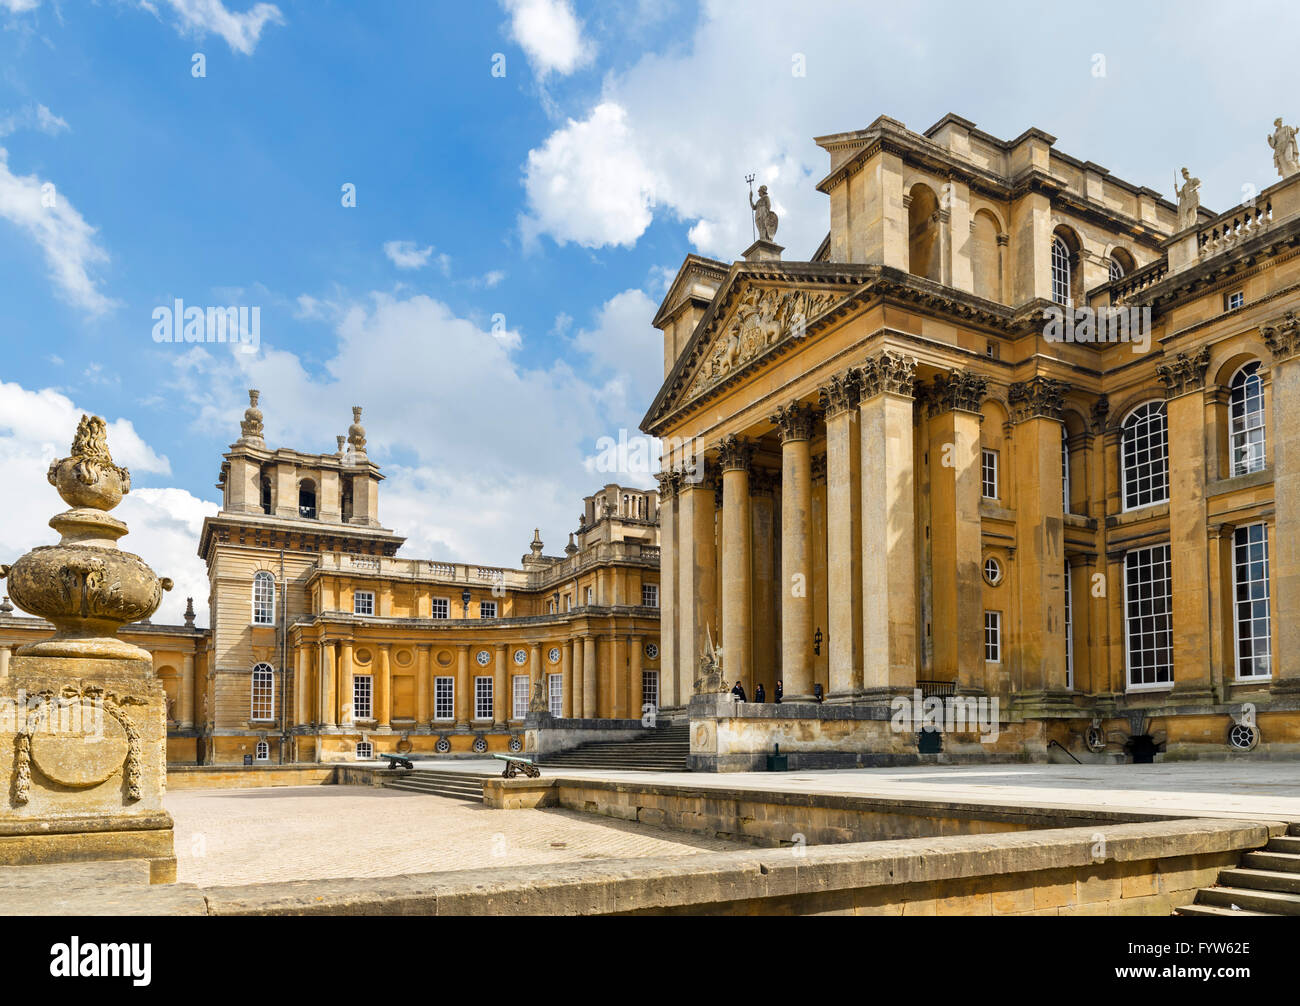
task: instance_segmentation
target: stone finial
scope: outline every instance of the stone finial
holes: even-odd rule
[[[1297,128],[1285,125],[1279,116],[1274,122],[1274,132],[1266,138],[1273,151],[1273,161],[1280,177],[1285,179],[1300,170],[1300,152],[1297,148]]]
[[[361,422],[362,406],[352,406],[353,421],[348,430],[347,440],[352,453],[364,457],[366,452],[366,431]]]
[[[8,596],[6,594],[0,602],[0,613],[9,614],[14,610],[13,606]]]
[[[336,437],[337,447],[336,454],[341,457],[345,451],[346,435],[337,435]]]
[[[565,548],[566,555],[575,555],[579,550],[574,539],[574,532],[570,532],[568,538],[568,543]]]
[[[193,603],[193,597],[187,597],[187,604],[184,616],[184,623],[187,628],[194,628],[196,615]]]
[[[544,545],[540,537],[540,529],[535,527],[534,536],[530,544],[530,548],[531,554],[535,557],[541,557],[543,551]]]
[[[107,425],[101,417],[82,415],[69,456],[52,462],[46,477],[72,509],[52,517],[48,524],[62,535],[59,544],[33,549],[9,566],[0,566],[0,576],[9,578],[10,592],[18,607],[55,625],[54,637],[19,648],[17,655],[150,661],[150,653],[115,637],[123,624],[148,620],[160,605],[163,591],[172,589],[171,579],[159,579],[140,557],[118,550],[117,540],[128,532],[126,524],[108,514],[130,489],[129,471],[114,464],[107,445]]]
[[[248,389],[250,403],[244,414],[244,418],[241,423],[241,442],[249,442],[259,445],[263,445],[263,414],[258,406],[260,391],[253,389]]]

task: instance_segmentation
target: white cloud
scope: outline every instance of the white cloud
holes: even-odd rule
[[[28,105],[18,113],[14,113],[0,119],[0,137],[7,136],[22,128],[32,128],[52,137],[70,128],[66,120],[52,113],[48,107],[37,102]]]
[[[594,55],[594,45],[583,37],[582,25],[575,15],[568,0],[502,0],[504,8],[511,16],[511,37],[524,51],[536,74],[543,78],[553,72],[565,76],[591,62]]]
[[[9,562],[34,547],[53,544],[57,539],[47,523],[50,517],[68,508],[45,477],[50,462],[68,454],[78,421],[85,411],[61,393],[48,389],[33,392],[15,383],[0,383],[0,470],[10,491],[5,497],[5,519],[0,522],[0,561]],[[197,611],[206,612],[207,585],[205,568],[197,553],[198,532],[204,515],[216,512],[216,506],[178,488],[143,488],[135,486],[112,513],[127,523],[131,532],[120,541],[123,549],[140,555],[159,576],[170,576],[177,585],[165,598],[154,622],[181,623],[187,596],[195,596]],[[119,419],[108,423],[108,443],[116,463],[130,469],[136,482],[141,474],[170,475],[170,464],[143,440],[129,420]]]
[[[234,441],[249,387],[260,388],[268,446],[331,452],[351,421],[350,405],[363,405],[370,457],[382,466],[387,477],[381,488],[380,521],[410,538],[401,555],[516,565],[535,527],[541,527],[547,542],[565,542],[583,498],[608,477],[590,474],[584,466],[599,436],[635,425],[646,403],[625,401],[630,383],[618,374],[616,340],[633,337],[613,324],[639,307],[629,294],[603,315],[590,337],[591,355],[602,354],[596,384],[575,370],[584,360],[530,366],[520,360],[521,333],[457,317],[446,305],[427,296],[372,295],[367,301],[338,306],[334,348],[318,372],[293,354],[267,346],[255,357],[236,359],[195,346],[178,363],[175,392],[194,404],[199,426],[229,430]],[[630,355],[624,365],[639,366]],[[646,346],[656,345],[651,331]]]
[[[91,266],[108,262],[109,255],[95,240],[96,229],[88,224],[63,193],[57,191],[52,182],[44,182],[35,175],[17,176],[10,171],[7,161],[7,151],[0,147],[0,218],[7,219],[34,240],[43,252],[54,282],[67,300],[75,306],[91,314],[100,314],[115,306],[116,302],[105,296],[90,273]]]
[[[40,5],[40,0],[0,0],[0,6],[14,14],[23,13],[36,9]]]
[[[417,269],[427,265],[433,252],[433,246],[419,248],[414,241],[398,240],[385,242],[383,249],[388,258],[400,269]]]
[[[603,102],[583,121],[568,120],[566,125],[552,134],[541,148],[529,152],[524,181],[530,213],[520,220],[527,241],[544,232],[562,244],[572,241],[589,248],[610,245],[632,246],[651,223],[658,181],[635,146],[624,108],[612,102]]]
[[[250,56],[259,42],[262,31],[269,24],[281,25],[285,23],[281,11],[273,4],[262,2],[256,3],[244,13],[231,12],[221,0],[161,0],[174,11],[180,21],[176,28],[182,34],[201,39],[210,33],[220,36],[232,50]],[[157,15],[157,8],[153,0],[139,0],[139,6]]]
[[[662,336],[651,325],[657,306],[641,289],[628,289],[607,300],[596,313],[595,327],[578,332],[573,341],[575,346],[592,360],[592,370],[605,382],[601,393],[611,411],[639,419],[660,387],[662,374]]]

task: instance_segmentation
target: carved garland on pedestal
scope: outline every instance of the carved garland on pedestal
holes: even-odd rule
[[[1164,384],[1167,398],[1174,398],[1188,392],[1203,389],[1210,358],[1208,347],[1203,347],[1193,356],[1189,356],[1185,353],[1178,353],[1172,363],[1157,365],[1155,369],[1158,378]]]
[[[688,390],[686,397],[692,398],[787,338],[802,336],[809,320],[825,311],[838,297],[830,292],[802,290],[784,292],[773,288],[748,287],[742,295],[731,325],[708,351]]]
[[[122,728],[127,737],[128,747],[125,764],[128,801],[134,802],[143,798],[142,777],[142,742],[138,729],[122,708],[129,705],[147,705],[149,700],[133,696],[118,697],[115,693],[106,693],[101,687],[68,685],[59,692],[57,701],[61,703],[86,700],[99,704]],[[45,690],[38,693],[41,703],[35,713],[25,719],[23,729],[15,735],[15,761],[14,804],[25,805],[30,801],[31,774],[31,739],[48,714],[51,702],[56,701],[56,692]]]
[[[1033,418],[1044,418],[1060,421],[1063,416],[1064,396],[1070,386],[1064,382],[1037,376],[1028,381],[1010,385],[1008,401],[1012,409],[1012,421],[1017,424]]]

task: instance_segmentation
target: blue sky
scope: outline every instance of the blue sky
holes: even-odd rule
[[[1204,204],[1225,209],[1274,179],[1265,135],[1277,114],[1300,120],[1294,64],[1297,16],[1287,5],[1099,4],[1057,12],[1033,3],[992,6],[925,4],[531,0],[472,3],[201,0],[0,0],[0,284],[4,339],[0,365],[0,558],[46,541],[58,500],[43,482],[45,464],[64,453],[81,410],[107,416],[113,449],[133,469],[135,490],[119,511],[134,527],[127,544],[181,584],[161,618],[207,592],[194,548],[198,522],[215,508],[219,455],[237,435],[247,387],[261,388],[269,444],[328,452],[360,403],[375,457],[389,476],[380,499],[383,522],[411,538],[403,554],[513,563],[539,525],[549,552],[560,552],[584,496],[608,480],[646,481],[645,476],[591,471],[597,437],[635,428],[662,376],[662,344],[648,322],[671,274],[689,251],[734,260],[750,240],[744,174],[755,171],[772,188],[788,258],[807,258],[828,227],[825,200],[813,190],[827,163],[812,136],[861,127],[885,113],[921,130],[951,110],[1006,138],[1034,125],[1058,136],[1058,148],[1169,195],[1173,172],[1186,162],[1201,179]],[[256,354],[154,343],[152,311],[181,297],[187,304],[258,306],[262,346]],[[356,207],[341,206],[341,187],[355,185]]]

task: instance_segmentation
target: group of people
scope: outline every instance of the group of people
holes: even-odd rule
[[[736,701],[741,702],[748,701],[742,681],[737,680],[731,692]],[[755,687],[754,702],[763,703],[767,701],[764,686],[760,681]],[[779,705],[782,701],[783,689],[782,681],[778,679],[775,684],[774,693],[774,702]]]

